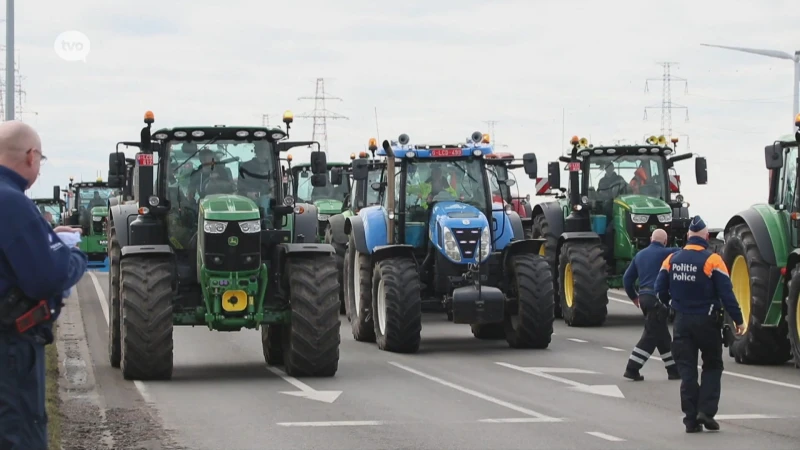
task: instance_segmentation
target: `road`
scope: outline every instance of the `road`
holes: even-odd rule
[[[513,350],[503,341],[481,341],[472,337],[468,326],[448,323],[444,317],[432,314],[424,320],[422,346],[418,354],[402,355],[380,351],[373,345],[353,341],[348,322],[343,317],[340,367],[336,377],[329,379],[284,379],[282,371],[265,367],[258,332],[220,333],[201,328],[175,328],[175,376],[168,382],[128,382],[107,362],[106,273],[90,273],[77,285],[77,296],[91,359],[89,371],[99,393],[96,403],[101,410],[152,411],[135,419],[163,425],[175,442],[190,449],[400,449],[574,449],[597,448],[630,449],[721,449],[742,448],[797,449],[800,438],[798,401],[800,397],[800,373],[792,367],[754,367],[735,364],[727,355],[719,419],[722,429],[719,433],[684,434],[679,399],[679,381],[668,381],[662,362],[651,359],[643,370],[644,382],[631,382],[621,377],[629,352],[641,333],[641,313],[617,292],[612,292],[607,326],[592,329],[570,328],[557,319],[554,338],[549,350]],[[115,425],[109,425],[105,443],[112,449]],[[144,440],[147,433],[141,430],[128,440]]]

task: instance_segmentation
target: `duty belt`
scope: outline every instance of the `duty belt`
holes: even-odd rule
[[[0,328],[7,330],[14,330],[22,334],[26,332],[37,325],[50,321],[52,317],[52,313],[46,300],[36,300],[26,296],[19,288],[13,288],[8,294],[0,298]]]

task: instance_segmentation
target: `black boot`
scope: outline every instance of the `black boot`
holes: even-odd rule
[[[705,427],[705,429],[712,431],[718,431],[720,428],[719,423],[712,417],[707,416],[705,413],[699,413],[697,416],[697,422]]]
[[[695,433],[702,432],[703,428],[700,424],[687,424],[686,423],[685,428],[686,433]]]
[[[638,370],[636,371],[631,370],[627,368],[623,375],[626,378],[635,381],[640,381],[644,380],[644,377],[640,374]]]

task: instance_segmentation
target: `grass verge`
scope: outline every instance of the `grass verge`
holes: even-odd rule
[[[46,410],[48,417],[48,438],[49,450],[61,450],[61,420],[60,407],[61,401],[59,393],[59,370],[57,346],[55,342],[45,347],[46,383]],[[54,334],[58,331],[55,329],[56,325],[53,330]]]

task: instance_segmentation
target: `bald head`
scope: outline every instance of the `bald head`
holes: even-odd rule
[[[40,166],[43,156],[41,150],[41,140],[37,132],[31,126],[19,121],[7,121],[0,124],[0,164],[16,172],[28,181],[28,189],[35,182],[38,177]]]
[[[668,236],[665,230],[661,229],[658,229],[654,230],[651,236],[651,242],[657,242],[663,244],[661,245],[666,245],[668,237]]]

